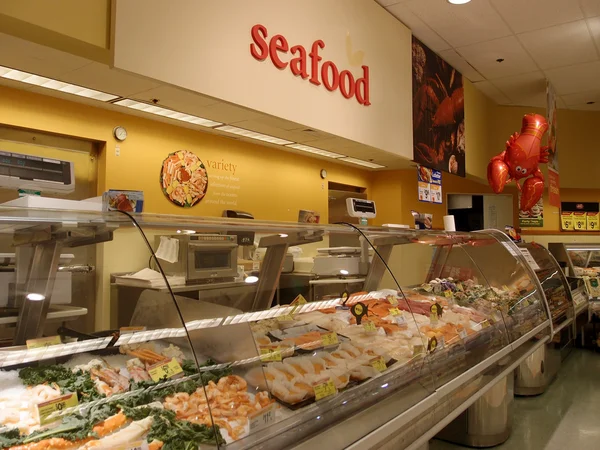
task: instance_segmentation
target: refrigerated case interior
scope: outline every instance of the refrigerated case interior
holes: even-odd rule
[[[59,335],[61,342],[44,348],[13,346],[0,350],[2,409],[0,439],[15,446],[57,437],[75,449],[89,444],[77,441],[89,428],[96,432],[91,442],[115,448],[146,440],[150,449],[169,448],[178,440],[191,448],[201,444],[218,448],[242,449],[259,448],[343,448],[366,439],[375,446],[393,438],[399,449],[432,436],[475,399],[509,376],[521,360],[549,340],[550,326],[543,292],[538,280],[512,242],[500,232],[454,233],[337,226],[147,215],[131,218],[119,213],[82,213],[0,208],[3,235],[17,245],[53,246],[55,252],[78,246],[103,246],[97,260],[100,299],[109,298],[111,272],[135,272],[147,266],[151,253],[145,241],[182,230],[211,233],[254,232],[267,251],[259,272],[246,273],[240,282],[197,290],[195,297],[179,295],[187,286],[154,285],[142,288],[137,299],[120,297],[118,302],[136,301],[127,323],[96,321],[97,329],[84,334],[44,320],[43,308],[30,305],[34,289],[47,287],[54,268],[48,267],[46,280],[33,259],[29,267],[37,278],[25,280],[18,293],[22,308],[31,308],[39,317],[36,327],[23,329],[27,340]],[[375,252],[361,291],[311,303],[299,298],[290,305],[272,307],[283,260],[290,246],[316,245],[332,234],[366,238]],[[40,403],[74,394],[79,404],[48,418]],[[223,305],[213,288],[231,296]],[[74,294],[95,302],[93,293],[79,291]],[[99,304],[109,318],[111,304]],[[242,285],[244,302],[235,294]],[[40,306],[51,300],[47,290]]]

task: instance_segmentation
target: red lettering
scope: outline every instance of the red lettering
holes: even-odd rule
[[[371,105],[369,98],[369,70],[368,66],[362,66],[363,72],[363,77],[356,80],[355,91],[357,101],[361,104],[367,106]],[[362,92],[360,91],[362,86]]]
[[[253,26],[251,30],[251,35],[254,42],[253,44],[250,44],[250,51],[253,57],[258,60],[262,61],[266,59],[268,55],[268,47],[267,43],[265,39],[267,36],[267,30],[265,26],[258,24]]]
[[[287,53],[289,49],[288,43],[286,39],[281,35],[276,35],[271,38],[271,40],[269,44],[270,56],[273,63],[276,67],[280,69],[284,69],[287,67],[288,63],[281,60],[278,55],[276,51],[281,51]]]
[[[269,56],[275,67],[282,69],[289,67],[294,76],[299,76],[303,79],[307,79],[316,86],[323,84],[328,91],[334,91],[339,89],[344,98],[348,99],[355,97],[358,103],[365,106],[370,106],[369,66],[362,66],[362,77],[355,79],[354,75],[348,70],[340,71],[333,61],[325,60],[321,66],[320,62],[324,60],[319,53],[320,49],[325,49],[325,43],[321,40],[315,40],[312,44],[310,51],[307,55],[307,49],[299,44],[291,47],[285,37],[279,34],[274,35],[271,39],[267,41],[268,33],[266,26],[258,24],[251,28],[251,36],[250,51],[252,56],[259,61],[265,61]],[[289,52],[292,56],[289,62],[285,60]],[[308,66],[308,58],[310,58],[310,74]]]
[[[304,79],[308,78],[307,65],[307,54],[306,50],[303,46],[298,45],[291,47],[291,53],[295,55],[297,52],[300,56],[290,60],[290,68],[295,77],[299,75]]]
[[[320,47],[322,49],[326,46],[322,40],[317,40],[313,42],[311,51],[309,55],[311,59],[311,76],[310,81],[312,84],[319,85],[321,84],[318,77],[318,64],[322,59],[318,53]]]
[[[324,85],[327,90],[332,91],[336,90],[339,85],[339,75],[338,70],[334,63],[330,61],[326,61],[322,66],[321,75],[322,80]],[[332,76],[330,81],[329,77],[330,67]]]
[[[340,74],[339,86],[342,94],[347,100],[353,97],[355,93],[355,81],[353,75],[347,70],[343,70]]]

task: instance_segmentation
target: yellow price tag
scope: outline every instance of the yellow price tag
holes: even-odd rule
[[[424,346],[422,345],[416,344],[418,345],[414,345],[413,350],[413,357],[419,356],[420,354],[424,353]]]
[[[275,416],[276,412],[276,403],[272,403],[268,406],[263,408],[256,412],[249,415],[250,432],[253,432],[259,429],[270,425],[274,423],[276,418]]]
[[[45,425],[56,421],[61,418],[58,414],[52,416],[54,412],[59,412],[78,405],[78,398],[76,393],[69,393],[52,400],[40,403],[36,405],[40,421],[40,425]]]
[[[284,321],[282,322],[289,321],[294,321],[294,317],[290,314],[285,314],[287,315],[282,315],[277,317],[277,321]]]
[[[60,336],[52,336],[50,337],[40,338],[36,339],[26,340],[27,349],[31,349],[47,347],[62,344]]]
[[[387,366],[383,357],[378,357],[371,360],[371,366],[380,372],[385,372],[383,371],[387,370]]]
[[[295,306],[302,305],[307,303],[307,301],[300,293],[291,303],[291,305]]]
[[[317,401],[323,398],[334,395],[338,392],[332,380],[328,380],[330,381],[313,386],[315,397]]]
[[[323,347],[340,344],[339,343],[339,341],[338,336],[336,332],[332,332],[328,333],[321,334],[321,338]]]
[[[562,230],[572,230],[574,229],[574,225],[573,214],[571,213],[563,213],[561,216],[561,226]]]
[[[452,298],[453,296],[453,294],[451,290],[448,290],[444,291],[444,294],[446,298]]]
[[[387,298],[388,302],[392,305],[394,306],[398,305],[398,300],[395,296],[389,295]]]
[[[430,322],[433,324],[437,324],[438,320],[438,316],[437,311],[431,311],[430,314]]]
[[[481,322],[481,326],[483,330],[484,329],[491,326],[490,325],[489,320],[485,319]]]
[[[574,227],[575,231],[579,231],[586,230],[587,228],[587,223],[586,216],[582,215],[578,215],[574,217]]]
[[[592,231],[597,231],[599,230],[600,222],[600,217],[598,213],[588,213],[587,218],[587,230]]]
[[[367,321],[363,322],[363,327],[365,331],[366,332],[375,332],[377,331],[377,327],[375,325],[372,321]]]
[[[183,369],[175,358],[168,362],[160,362],[149,367],[148,371],[153,381],[157,382],[163,379],[169,379],[183,373]]]
[[[401,315],[403,313],[397,308],[391,308],[390,310],[389,308],[390,315],[395,316]]]
[[[277,362],[282,361],[282,352],[280,346],[269,345],[265,345],[260,347],[260,358],[262,362]]]

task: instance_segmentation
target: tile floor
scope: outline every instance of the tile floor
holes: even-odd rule
[[[554,382],[544,394],[536,397],[517,397],[514,404],[513,429],[511,437],[503,444],[493,448],[497,450],[588,450],[600,449],[600,353],[577,349],[564,362]],[[430,450],[455,450],[468,448],[433,439],[430,443]]]

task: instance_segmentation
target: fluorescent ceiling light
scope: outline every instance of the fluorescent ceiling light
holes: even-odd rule
[[[387,166],[380,165],[375,163],[369,162],[354,158],[349,157],[345,157],[345,158],[340,159],[340,161],[344,161],[350,163],[366,167],[376,169],[380,168],[384,168]]]
[[[287,146],[292,148],[306,152],[322,156],[332,158],[342,158],[346,156],[344,155],[324,150],[317,148],[304,145],[300,144],[292,144]]]
[[[267,142],[274,144],[283,145],[292,144],[294,142],[283,139],[255,132],[232,126],[226,125],[220,127],[214,128],[217,130],[241,136],[262,141]]]
[[[118,96],[94,90],[48,78],[21,71],[1,66],[0,67],[0,77],[17,81],[58,91],[72,94],[101,101],[110,101],[118,98]]]
[[[470,2],[472,0],[448,0],[448,2],[452,4],[459,5],[465,4]]]
[[[113,104],[160,116],[206,127],[213,127],[222,125],[222,123],[187,114],[150,104],[128,99],[124,99],[113,103]]]

